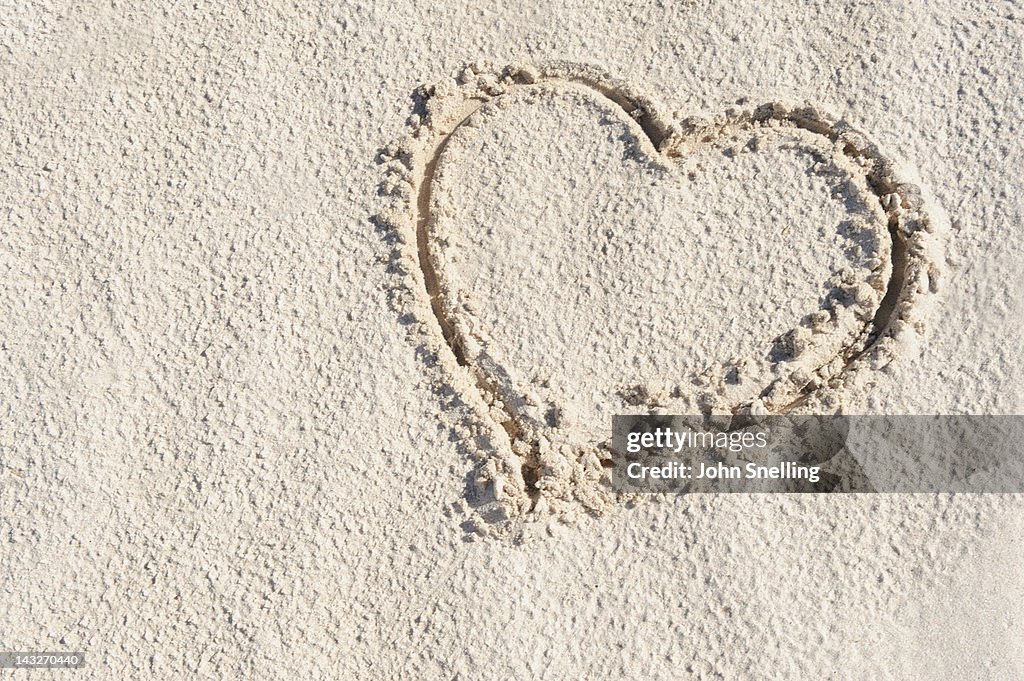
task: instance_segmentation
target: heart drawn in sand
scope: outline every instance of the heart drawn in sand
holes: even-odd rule
[[[442,362],[450,386],[475,415],[464,436],[480,454],[479,479],[507,518],[546,509],[602,511],[616,500],[602,480],[612,415],[618,413],[758,414],[834,412],[867,390],[876,375],[921,333],[924,309],[937,291],[944,215],[910,171],[894,162],[864,135],[808,104],[742,104],[706,119],[670,116],[651,98],[591,67],[558,62],[538,67],[466,68],[455,81],[422,89],[410,136],[384,151],[384,192],[394,203],[382,219],[399,238],[397,307],[416,318],[419,340]]]

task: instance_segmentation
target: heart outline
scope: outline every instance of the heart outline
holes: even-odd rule
[[[452,136],[482,107],[515,89],[543,84],[582,86],[607,99],[627,114],[650,145],[649,154],[665,164],[684,153],[688,141],[712,132],[713,125],[774,122],[818,134],[869,169],[865,176],[886,217],[891,245],[888,282],[876,310],[866,322],[862,341],[829,373],[818,375],[828,364],[818,366],[812,379],[799,386],[787,375],[771,382],[754,403],[734,405],[732,415],[756,416],[765,410],[775,413],[827,413],[841,410],[840,395],[854,386],[867,387],[887,364],[924,332],[924,322],[940,288],[943,237],[948,228],[948,218],[911,169],[898,163],[861,132],[812,105],[773,102],[726,112],[725,122],[678,121],[664,114],[657,101],[594,66],[554,61],[542,65],[516,64],[497,69],[481,64],[463,69],[455,80],[418,88],[416,111],[409,121],[410,134],[381,152],[386,174],[380,188],[394,203],[377,218],[396,237],[395,268],[404,281],[395,300],[396,307],[415,321],[418,337],[450,378],[451,387],[475,416],[461,434],[480,451],[479,489],[489,486],[507,521],[546,505],[546,499],[564,492],[566,480],[542,480],[538,473],[545,450],[554,446],[534,429],[526,428],[501,401],[515,391],[496,384],[500,368],[480,366],[479,354],[468,350],[474,339],[460,324],[459,313],[445,297],[446,283],[431,248],[432,201],[435,170]],[[577,486],[568,492],[590,512],[600,512],[609,508],[608,492],[596,484],[585,490]],[[591,457],[583,469],[600,474],[600,457]],[[595,451],[607,448],[607,443],[594,443]],[[664,409],[673,405],[648,405]]]

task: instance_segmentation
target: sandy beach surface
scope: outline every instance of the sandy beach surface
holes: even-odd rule
[[[713,411],[803,408],[873,414],[1024,414],[1022,319],[1024,8],[1017,2],[460,3],[4,3],[0,16],[0,650],[85,651],[77,678],[442,679],[1011,679],[1024,677],[1024,506],[1020,495],[689,495],[628,503],[602,492],[593,450],[614,414],[651,405]],[[922,239],[892,339],[861,361],[864,322],[893,309],[890,226],[905,225]]]

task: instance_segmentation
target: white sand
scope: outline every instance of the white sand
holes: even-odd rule
[[[686,497],[631,505],[600,492],[593,453],[612,412],[632,406],[781,411],[803,395],[805,408],[888,413],[1024,413],[1020,244],[1024,201],[1020,177],[1024,12],[1012,3],[825,4],[744,2],[660,6],[418,3],[194,9],[192,2],[108,7],[10,4],[1,14],[3,134],[0,138],[0,272],[0,648],[88,651],[85,678],[1015,678],[1023,675],[1024,512],[1017,496]],[[922,240],[887,343],[863,335],[888,285],[886,221],[896,212]],[[421,180],[434,176],[429,243],[440,264],[445,304],[470,368],[459,366],[427,301],[416,236]],[[652,114],[633,119],[605,94],[544,69],[502,84],[503,64],[595,63]],[[874,160],[900,160],[898,207],[871,197],[871,166],[859,170],[826,138],[851,125]],[[811,102],[827,134],[737,123],[759,102]],[[826,321],[806,320],[840,290],[853,297]],[[444,137],[449,143],[435,170],[421,156]],[[409,96],[420,83],[445,84],[424,100]],[[540,496],[522,478],[523,465],[547,485]],[[458,108],[478,90],[490,101]]]

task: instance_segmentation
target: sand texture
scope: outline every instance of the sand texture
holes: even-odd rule
[[[1024,10],[1015,2],[453,3],[268,3],[252,5],[7,3],[0,15],[0,273],[0,650],[84,650],[89,662],[76,678],[643,679],[1010,679],[1024,677],[1024,510],[1019,495],[741,495],[632,498],[603,486],[611,414],[658,411],[712,415],[797,413],[1024,414],[1022,305]]]

